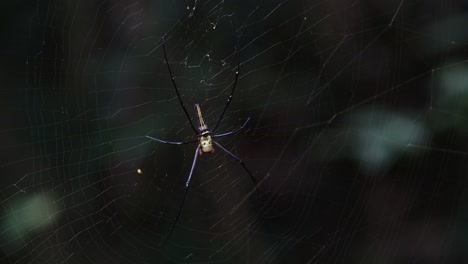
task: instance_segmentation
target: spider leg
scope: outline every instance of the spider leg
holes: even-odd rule
[[[146,137],[152,140],[157,141],[161,143],[167,144],[178,145],[193,143],[199,141],[197,140],[192,140],[188,141],[178,142],[167,141],[155,138],[147,135]]]
[[[237,133],[242,130],[250,119],[250,116],[244,123],[242,126],[232,131],[220,134],[212,135],[213,138],[220,138],[226,136],[232,135]]]
[[[252,174],[248,169],[242,160],[232,153],[226,149],[218,143],[214,141],[212,142],[216,145],[232,157],[238,161],[249,175],[251,179],[255,186],[255,189],[257,186],[257,182],[253,175]]]
[[[237,59],[237,68],[236,70],[234,83],[230,94],[227,100],[226,106],[224,108],[215,126],[215,127],[210,131],[214,133],[221,121],[232,99],[234,91],[235,90],[239,74],[240,63],[239,50],[238,52],[237,47],[236,45]]]
[[[169,62],[167,56],[165,48],[165,41],[163,36],[162,48],[163,46],[163,51],[166,62],[167,67],[172,81],[173,86],[175,90],[180,103],[192,128],[195,133],[198,134],[198,132],[194,125],[193,124],[191,119],[186,108],[182,99],[180,95],[176,85],[175,78],[173,77]]]
[[[187,180],[185,185],[185,189],[182,201],[178,212],[174,222],[169,233],[164,242],[168,240],[170,237],[178,221],[182,211],[184,203],[185,203],[186,196],[188,192],[189,186],[194,169],[195,168],[198,155],[198,150],[199,152],[200,147],[198,146],[195,151],[195,153],[191,169]]]

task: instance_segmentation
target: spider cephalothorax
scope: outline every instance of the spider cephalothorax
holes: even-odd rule
[[[250,118],[247,119],[243,125],[239,128],[229,132],[218,134],[214,134],[224,115],[226,110],[230,103],[237,83],[239,72],[240,61],[237,62],[237,69],[235,73],[235,78],[232,89],[225,106],[216,124],[212,130],[209,130],[203,119],[203,118],[199,104],[195,104],[195,108],[199,126],[197,131],[187,111],[177,88],[167,57],[164,39],[162,44],[164,55],[173,86],[177,95],[180,104],[193,130],[197,135],[199,139],[180,142],[167,141],[155,138],[148,135],[146,137],[152,140],[167,144],[180,145],[198,142],[199,143],[195,151],[195,155],[193,160],[191,169],[185,185],[185,190],[181,205],[178,212],[169,234],[166,239],[169,238],[180,216],[188,189],[198,156],[200,156],[204,153],[214,153],[213,144],[225,152],[240,163],[252,180],[255,186],[257,185],[256,181],[251,172],[247,168],[242,160],[212,139],[215,138],[219,138],[235,134],[242,130]]]
[[[214,153],[215,151],[215,150],[212,145],[213,145],[213,141],[211,136],[211,132],[207,130],[198,135],[200,136],[198,137],[200,150],[199,149],[199,154],[201,157],[203,153],[209,153],[207,152]]]

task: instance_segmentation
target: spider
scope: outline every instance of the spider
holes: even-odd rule
[[[241,159],[212,139],[216,138],[220,138],[236,134],[241,131],[250,119],[249,116],[242,126],[232,131],[219,134],[214,134],[224,115],[232,99],[234,91],[235,90],[239,74],[240,59],[238,58],[237,68],[235,74],[235,79],[231,91],[224,108],[216,124],[212,130],[208,129],[208,126],[205,124],[199,104],[195,104],[195,109],[199,127],[198,130],[194,126],[182,99],[177,88],[167,56],[165,46],[165,42],[163,38],[162,46],[165,60],[173,86],[181,106],[193,130],[198,138],[193,140],[178,142],[168,141],[159,139],[146,135],[147,138],[164,144],[179,145],[188,144],[198,142],[198,145],[196,149],[189,175],[185,184],[185,189],[182,201],[178,211],[177,215],[166,240],[170,237],[180,217],[185,201],[194,169],[197,161],[197,157],[203,155],[203,153],[214,153],[215,151],[213,144],[218,147],[233,158],[239,162],[249,176],[256,189],[257,181]]]

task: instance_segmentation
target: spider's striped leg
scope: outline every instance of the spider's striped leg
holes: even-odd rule
[[[182,211],[184,203],[185,203],[186,195],[187,195],[190,183],[193,172],[196,165],[198,154],[200,147],[198,146],[195,151],[195,154],[190,172],[187,180],[185,185],[185,189],[182,201],[178,212],[174,222],[168,235],[164,241],[163,243],[167,241],[170,237],[177,223]]]
[[[237,59],[237,66],[235,74],[235,77],[232,89],[231,88],[231,92],[228,98],[225,106],[216,124],[212,130],[211,131],[211,132],[215,133],[214,132],[217,128],[222,120],[225,113],[232,100],[233,96],[235,90],[239,75],[240,63],[240,59],[239,52],[236,45]]]
[[[165,41],[163,37],[162,47],[166,63],[171,79],[173,86],[175,90],[181,106],[193,130],[197,135],[199,133],[193,124],[192,121],[190,117],[183,101],[177,88],[176,84],[175,79],[173,76],[172,71],[170,67],[169,60],[168,60],[165,48]]]
[[[178,145],[193,143],[199,141],[197,140],[192,140],[188,141],[178,142],[167,141],[155,138],[147,135],[146,137],[152,140],[157,141],[161,143],[167,144]]]
[[[249,175],[251,179],[255,186],[256,189],[257,187],[257,182],[253,175],[252,174],[248,169],[242,160],[232,153],[226,149],[218,143],[214,141],[212,142],[216,145],[232,157],[238,161]]]
[[[240,128],[238,128],[232,131],[220,134],[212,135],[213,138],[220,138],[226,136],[232,135],[237,133],[242,130],[250,119],[250,117],[249,117]]]

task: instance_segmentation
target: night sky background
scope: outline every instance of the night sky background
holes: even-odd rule
[[[466,263],[468,259],[468,53],[468,1],[337,1],[263,0],[217,1],[71,1],[38,0],[2,2],[0,33],[0,263],[354,263],[385,264],[408,263]],[[239,163],[219,148],[198,158],[183,210],[172,235],[168,237],[181,203],[197,144],[168,145],[147,139],[146,135],[170,141],[185,141],[197,138],[179,103],[167,67],[168,62],[192,122],[197,122],[193,105],[199,103],[209,128],[214,128],[233,86],[239,60],[239,76],[233,99],[216,132],[226,132],[238,128],[250,117],[242,132],[216,141],[243,160],[258,182],[257,189]],[[164,59],[163,39],[169,60]]]

